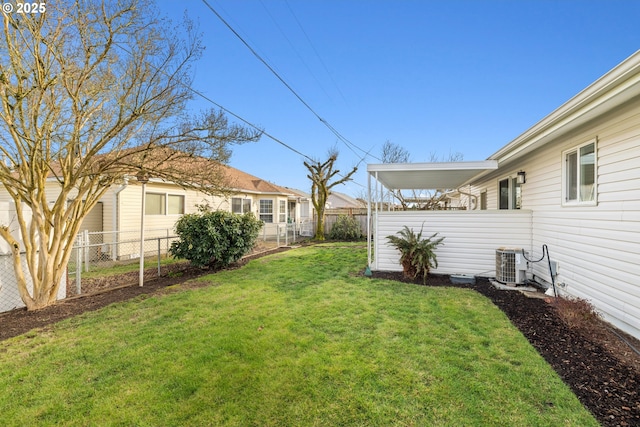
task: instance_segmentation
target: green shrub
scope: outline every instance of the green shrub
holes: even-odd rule
[[[334,240],[353,241],[362,239],[363,236],[359,222],[354,216],[339,215],[330,232],[329,239]]]
[[[170,252],[173,257],[189,260],[194,266],[218,268],[226,267],[251,251],[254,246],[263,223],[256,219],[252,213],[240,215],[222,211],[216,211],[210,212],[204,211],[200,213],[183,215],[176,223],[175,230],[180,239],[171,244]]]
[[[403,276],[414,279],[419,275],[422,275],[423,283],[426,284],[428,279],[428,275],[431,268],[437,268],[438,265],[435,250],[442,242],[444,238],[436,238],[438,232],[428,238],[422,239],[422,228],[418,234],[404,225],[404,229],[398,232],[399,237],[394,235],[386,237],[389,243],[401,252],[400,262],[403,268]]]

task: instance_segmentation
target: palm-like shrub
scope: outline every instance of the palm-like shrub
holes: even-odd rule
[[[389,243],[401,252],[400,263],[403,268],[403,273],[405,277],[413,279],[421,275],[423,280],[423,284],[427,283],[429,272],[431,268],[437,268],[438,264],[435,250],[443,241],[445,237],[436,238],[438,232],[428,238],[422,239],[423,226],[417,235],[412,228],[405,227],[395,235],[387,236]]]

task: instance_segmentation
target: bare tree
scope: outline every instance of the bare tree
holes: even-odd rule
[[[382,148],[381,157],[383,163],[406,163],[410,162],[410,153],[404,148],[399,145],[387,140],[384,144]]]
[[[46,3],[46,12],[34,14],[4,14],[2,35],[0,41],[0,182],[15,204],[15,224],[0,224],[0,236],[10,244],[20,294],[28,310],[41,308],[54,301],[70,256],[72,244],[83,219],[110,187],[129,176],[140,173],[211,192],[220,189],[221,164],[229,159],[229,144],[258,140],[260,133],[229,124],[223,113],[212,111],[191,118],[184,116],[186,102],[191,98],[191,66],[202,50],[200,38],[187,19],[181,27],[171,28],[169,22],[161,19],[150,0],[58,0]],[[33,285],[31,291],[27,288],[28,276]]]
[[[328,198],[331,193],[331,188],[349,181],[356,172],[358,167],[355,167],[347,174],[336,181],[330,182],[335,176],[340,174],[339,169],[334,169],[334,165],[338,157],[338,151],[330,149],[328,159],[322,163],[318,161],[303,163],[310,173],[306,176],[312,181],[311,195],[312,203],[316,211],[318,218],[316,225],[316,229],[314,238],[317,240],[325,240],[324,229],[325,213],[325,209]]]
[[[413,190],[406,192],[400,189],[389,189],[388,193],[393,199],[399,203],[402,210],[416,209],[417,210],[436,210],[441,209],[446,205],[449,198],[449,193],[454,189],[433,189]],[[383,163],[406,163],[410,162],[410,153],[404,148],[397,144],[386,141],[382,148],[381,156]],[[462,152],[450,153],[447,158],[439,157],[436,152],[431,152],[428,162],[440,162],[445,161],[450,162],[461,161],[463,158]]]
[[[399,145],[387,140],[382,147],[381,158],[383,163],[410,163],[410,153],[404,148]],[[399,203],[402,210],[407,210],[409,207],[409,203],[406,198],[401,189],[388,189],[389,195]]]

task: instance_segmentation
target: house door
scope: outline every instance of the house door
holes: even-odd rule
[[[290,223],[295,223],[297,222],[296,211],[296,202],[294,201],[288,201],[288,207],[287,212],[288,210],[288,215],[287,222]]]

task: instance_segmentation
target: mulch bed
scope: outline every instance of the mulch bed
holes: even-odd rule
[[[428,286],[453,286],[473,289],[491,299],[509,318],[566,383],[603,426],[640,426],[640,357],[602,322],[578,322],[569,326],[553,299],[530,298],[517,291],[499,291],[486,281],[479,281],[472,285],[452,285],[447,276],[431,276]],[[85,312],[99,309],[115,302],[125,301],[143,295],[150,295],[160,292],[166,292],[168,287],[210,272],[197,269],[187,268],[146,282],[144,287],[131,285],[63,300],[49,307],[33,312],[20,309],[0,315],[0,340],[4,340]],[[374,272],[374,277],[403,281],[408,281],[399,273]],[[249,260],[264,255],[264,253],[248,257],[235,264],[232,268],[238,268]],[[617,331],[638,350],[640,342]],[[191,287],[198,286],[198,281],[191,281]],[[276,251],[288,250],[282,247]]]

